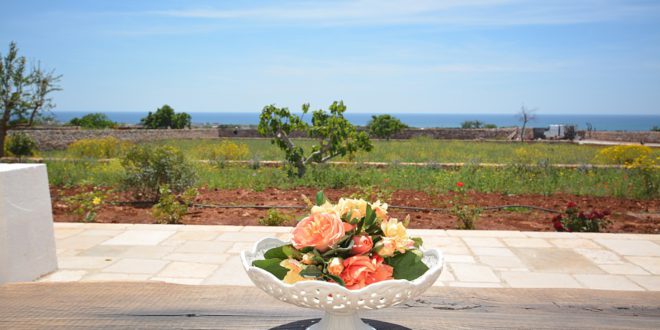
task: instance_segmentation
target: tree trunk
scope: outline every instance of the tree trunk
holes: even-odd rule
[[[525,132],[526,122],[523,122],[523,124],[521,130],[520,137],[520,141],[524,141]]]
[[[0,158],[4,157],[4,148],[7,132],[7,126],[4,120],[0,120]]]

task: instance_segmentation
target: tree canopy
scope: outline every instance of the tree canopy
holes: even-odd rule
[[[117,123],[109,119],[107,115],[102,113],[91,113],[85,115],[80,118],[76,117],[70,120],[69,124],[71,125],[78,126],[89,129],[94,129],[113,128],[117,126]]]
[[[370,151],[373,147],[366,133],[358,131],[343,115],[347,108],[342,101],[336,101],[329,107],[328,112],[321,109],[312,112],[311,125],[307,123],[299,116],[291,113],[288,108],[279,108],[274,105],[269,105],[264,107],[260,116],[258,131],[261,135],[272,137],[272,142],[285,152],[285,158],[288,163],[288,171],[290,175],[296,174],[299,178],[305,174],[307,165],[314,163],[323,163],[337,156],[351,155],[360,150]],[[317,141],[307,154],[301,146],[295,145],[291,138],[293,131],[309,136]],[[309,112],[309,104],[304,104],[302,108],[303,116]]]
[[[0,54],[0,157],[4,156],[4,145],[8,130],[17,126],[31,126],[47,111],[54,107],[50,94],[55,91],[61,90],[57,84],[62,76],[55,75],[54,71],[46,71],[37,63],[28,69],[26,58],[18,55],[18,48],[15,42],[11,42],[7,55]]]
[[[403,123],[397,118],[388,114],[381,115],[373,115],[371,120],[368,122],[367,127],[370,136],[373,137],[390,140],[389,139],[393,136],[409,126]]]
[[[155,113],[149,112],[147,117],[141,119],[140,124],[149,129],[158,129],[169,128],[176,129],[191,128],[191,116],[187,113],[183,112],[177,114],[173,108],[166,104],[157,109]]]

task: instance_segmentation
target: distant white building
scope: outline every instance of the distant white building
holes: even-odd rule
[[[533,133],[534,139],[571,139],[575,137],[575,125],[553,124],[545,128],[534,128]]]

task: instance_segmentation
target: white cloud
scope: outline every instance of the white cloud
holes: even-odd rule
[[[368,25],[419,24],[461,26],[555,25],[562,24],[572,24],[607,21],[613,21],[635,17],[657,17],[660,11],[660,4],[651,2],[638,2],[614,0],[534,0],[530,1],[518,0],[425,0],[417,1],[395,0],[357,0],[355,1],[336,1],[286,2],[273,5],[234,9],[194,8],[148,12],[153,15],[182,18],[251,21],[268,24],[333,25]]]

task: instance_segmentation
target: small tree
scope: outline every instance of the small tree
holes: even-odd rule
[[[530,109],[526,108],[523,104],[520,111],[518,114],[518,119],[521,123],[522,121],[522,126],[520,136],[520,141],[524,141],[525,130],[527,123],[536,119],[536,117],[535,113],[536,109]]]
[[[466,129],[474,129],[483,128],[481,127],[485,124],[484,123],[478,120],[473,120],[475,121],[465,121],[461,123],[461,128]]]
[[[0,157],[4,156],[4,145],[8,130],[17,126],[32,126],[42,113],[54,107],[52,100],[49,96],[51,92],[61,90],[56,84],[62,76],[55,75],[53,71],[44,71],[38,64],[28,71],[26,67],[26,58],[18,55],[17,45],[13,41],[9,46],[9,50],[6,56],[0,56]]]
[[[371,120],[368,122],[367,127],[370,136],[383,139],[383,138],[388,140],[394,135],[400,132],[404,129],[409,127],[403,123],[397,118],[388,114],[384,114],[382,115],[373,115]]]
[[[191,116],[185,112],[183,113],[176,114],[173,108],[166,104],[157,109],[155,113],[149,112],[147,117],[141,119],[141,125],[147,128],[152,129],[172,128],[173,129],[182,129],[186,127],[191,128]]]
[[[363,132],[357,132],[356,128],[342,116],[347,107],[341,102],[335,101],[329,108],[329,113],[323,110],[317,110],[313,112],[311,126],[303,121],[301,117],[291,113],[288,108],[279,108],[273,105],[269,105],[263,108],[258,127],[258,131],[261,135],[272,137],[271,143],[275,144],[285,152],[285,158],[289,165],[288,171],[290,175],[296,174],[299,178],[305,174],[307,165],[314,163],[324,163],[337,156],[351,155],[360,150],[370,151],[373,147],[367,135]],[[311,147],[311,152],[306,154],[302,147],[295,145],[289,135],[295,131],[305,134],[319,142]],[[309,111],[309,104],[304,104],[302,108],[303,116]]]
[[[71,125],[78,126],[89,129],[95,129],[112,128],[117,126],[117,123],[109,119],[108,116],[102,113],[91,113],[85,115],[80,118],[76,117],[70,120],[69,124]]]

